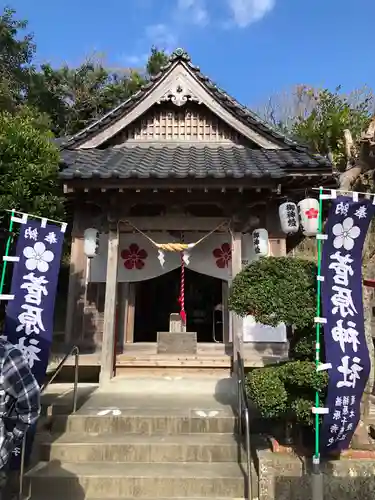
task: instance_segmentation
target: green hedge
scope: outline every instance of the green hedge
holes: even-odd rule
[[[313,425],[313,416],[311,409],[315,403],[315,390],[320,391],[322,403],[325,398],[325,393],[328,382],[328,374],[324,372],[316,372],[315,364],[310,361],[292,361],[278,365],[255,369],[247,375],[246,388],[248,396],[256,405],[262,417],[270,419],[277,419],[294,421],[306,425]]]
[[[322,403],[325,398],[328,376],[326,372],[317,373],[315,365],[315,338],[314,319],[316,308],[316,279],[317,271],[315,263],[302,259],[285,257],[267,257],[252,263],[240,272],[234,279],[230,293],[229,308],[240,316],[253,315],[258,322],[274,326],[282,322],[291,327],[293,331],[293,337],[290,344],[290,361],[278,365],[255,369],[247,375],[246,388],[248,396],[256,405],[262,416],[266,418],[294,421],[306,425],[313,425],[313,416],[311,409],[315,403],[315,391],[319,390]],[[324,350],[320,359],[324,360]]]
[[[304,328],[313,325],[316,303],[316,265],[308,261],[302,259],[283,257],[269,257],[260,259],[250,264],[234,277],[229,298],[229,309],[243,317],[250,314],[254,316],[258,322],[274,326],[281,322],[299,328]]]

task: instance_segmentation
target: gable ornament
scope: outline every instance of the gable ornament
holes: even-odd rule
[[[163,102],[167,102],[169,101],[176,105],[176,106],[180,107],[184,105],[188,102],[196,102],[199,104],[201,103],[200,99],[184,84],[185,83],[178,78],[174,83],[172,87],[160,98],[159,103]]]

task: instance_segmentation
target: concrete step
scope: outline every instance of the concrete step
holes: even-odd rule
[[[153,434],[178,434],[201,433],[224,433],[235,434],[235,417],[224,414],[211,417],[207,416],[202,417],[193,412],[188,416],[184,414],[180,415],[168,415],[165,410],[158,413],[131,414],[129,413],[118,416],[108,415],[84,415],[79,413],[72,415],[55,415],[49,419],[45,420],[43,426],[53,433],[71,432],[76,433],[104,433],[121,434],[130,433]]]
[[[239,455],[243,455],[242,448],[237,444],[235,436],[228,434],[199,434],[161,435],[127,434],[122,435],[110,434],[78,434],[69,433],[60,436],[43,434],[37,437],[37,441],[40,446],[40,457],[41,461],[58,460],[65,462],[145,462],[153,463],[174,462],[237,462]]]
[[[239,465],[234,463],[186,463],[182,464],[128,463],[62,463],[55,460],[49,463],[41,462],[25,475],[26,487],[35,498],[50,498],[52,492],[55,500],[93,498],[102,499],[115,498],[162,498],[195,497],[215,498],[219,497],[230,498],[243,498],[245,481],[243,472]]]

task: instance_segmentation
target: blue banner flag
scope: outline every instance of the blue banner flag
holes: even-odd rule
[[[14,298],[10,300],[6,309],[5,327],[4,336],[23,353],[39,385],[43,384],[46,374],[53,334],[54,320],[54,309],[64,236],[65,224],[60,226],[48,223],[44,218],[43,220],[30,220],[21,225],[20,232],[16,247],[16,256],[20,260],[14,264],[10,293]],[[19,449],[15,449],[12,468],[18,468],[19,456]],[[30,429],[30,437],[27,449],[29,453],[34,432]]]
[[[371,201],[367,199],[355,201],[350,197],[339,197],[332,202],[325,230],[327,238],[323,246],[321,266],[321,274],[324,278],[322,285],[322,304],[323,316],[326,320],[324,327],[324,336],[326,360],[332,367],[328,370],[329,380],[326,403],[329,413],[324,416],[321,434],[321,446],[323,452],[335,452],[348,448],[360,418],[360,402],[369,376],[371,364],[365,336],[362,291],[362,255],[364,242],[375,208]]]

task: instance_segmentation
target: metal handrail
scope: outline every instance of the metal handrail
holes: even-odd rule
[[[50,379],[42,385],[40,393],[42,394],[57,376],[60,372],[66,363],[69,357],[73,355],[75,356],[75,370],[74,377],[73,396],[73,400],[72,413],[75,413],[77,409],[78,391],[78,383],[79,355],[79,350],[78,346],[73,346],[69,352],[63,358],[58,365]],[[19,486],[19,500],[22,500],[23,492],[23,480],[24,476],[25,462],[26,440],[27,432],[25,432],[22,441],[20,469]]]
[[[238,433],[241,438],[243,435],[243,423],[242,418],[244,415],[245,425],[245,439],[247,467],[247,500],[253,500],[252,489],[252,465],[250,438],[250,425],[249,410],[245,387],[245,378],[243,361],[239,352],[237,351],[237,383],[238,395]]]

